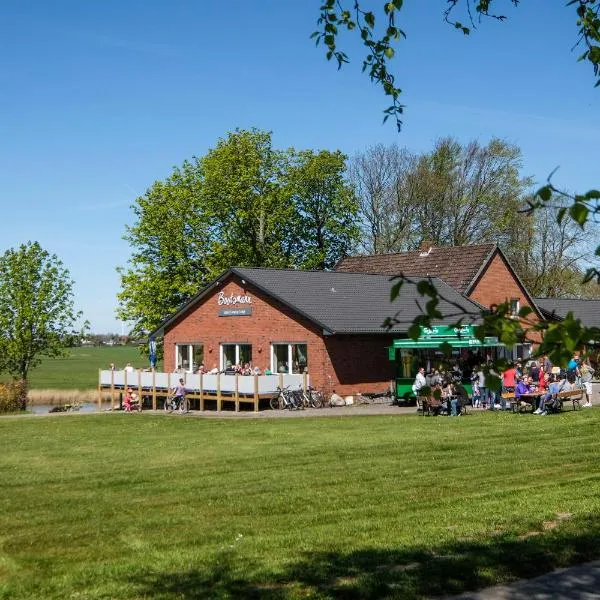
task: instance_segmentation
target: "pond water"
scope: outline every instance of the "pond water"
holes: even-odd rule
[[[49,413],[51,409],[56,405],[44,404],[29,406],[28,409],[34,414],[42,414]],[[87,413],[96,412],[98,407],[96,403],[83,403],[78,411],[74,411],[72,412]],[[111,407],[110,403],[102,403],[102,411],[110,409]]]

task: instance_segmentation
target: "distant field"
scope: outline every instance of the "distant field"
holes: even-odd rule
[[[135,367],[149,367],[148,357],[142,355],[137,347],[127,346],[101,347],[90,347],[70,348],[68,357],[62,358],[45,358],[40,366],[30,372],[30,389],[83,389],[96,388],[98,383],[98,369],[108,369],[110,363],[114,363],[118,369],[124,367],[128,361]]]

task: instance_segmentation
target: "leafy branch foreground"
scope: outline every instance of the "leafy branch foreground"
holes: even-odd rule
[[[392,103],[384,112],[384,121],[393,116],[400,131],[404,107],[400,101],[401,91],[389,66],[396,53],[395,46],[407,35],[398,25],[404,0],[393,0],[383,3],[377,11],[365,9],[366,1],[325,0],[321,4],[317,30],[312,35],[317,44],[323,43],[327,49],[327,60],[336,59],[339,68],[350,59],[339,45],[340,32],[358,31],[366,53],[362,63],[363,71],[367,71],[371,81],[380,86],[385,95],[391,98]],[[539,334],[543,334],[543,342],[537,347],[536,356],[548,354],[555,365],[565,366],[574,350],[582,349],[592,341],[599,341],[599,328],[586,328],[569,313],[563,322],[553,323],[527,319],[533,314],[530,307],[524,306],[515,319],[509,301],[481,312],[476,334],[483,342],[485,337],[494,336],[510,347],[518,342],[538,341]],[[567,217],[583,229],[589,221],[597,222],[600,215],[600,191],[594,189],[582,194],[573,195],[555,188],[549,177],[547,184],[538,190],[533,200],[528,202],[528,212],[548,208],[557,197],[568,204],[556,207],[559,226]],[[578,35],[574,47],[583,46],[585,51],[578,57],[592,65],[597,87],[600,83],[600,0],[570,0],[565,4],[574,8]],[[501,0],[447,0],[443,16],[447,22],[467,36],[485,17],[503,21],[507,16],[496,12]],[[409,334],[414,340],[418,337],[421,326],[430,326],[432,321],[442,316],[438,308],[440,297],[430,280],[420,281],[419,290],[426,301],[423,315],[413,321]],[[595,281],[600,284],[600,270],[592,266],[586,272],[584,283]],[[393,286],[391,295],[392,301],[398,296],[404,280],[400,278]],[[461,10],[465,15],[470,28],[455,16]],[[499,370],[506,366],[504,362],[498,360],[494,367]],[[499,387],[499,380],[495,378],[490,380],[493,387]],[[600,258],[600,245],[595,250],[594,259]],[[460,325],[468,316],[461,316],[455,324]],[[520,0],[511,0],[511,4],[517,7]],[[398,314],[387,322],[397,322]]]
[[[0,461],[3,483],[0,498],[0,598],[268,598],[420,598],[460,592],[539,573],[597,557],[600,532],[600,467],[598,463],[600,411],[568,412],[545,420],[510,414],[473,414],[457,420],[414,417],[356,417],[288,420],[230,421],[139,415],[111,415],[47,418],[24,417],[0,419],[0,435],[5,443]]]

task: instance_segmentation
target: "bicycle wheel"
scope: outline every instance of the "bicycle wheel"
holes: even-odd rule
[[[310,396],[311,406],[315,408],[322,408],[323,404],[323,397],[321,393],[316,391],[312,391]]]
[[[270,405],[271,409],[276,410],[281,409],[282,407],[281,398],[279,394],[278,394],[274,396],[273,396],[270,401]]]
[[[182,414],[189,412],[189,402],[187,398],[182,398],[179,405],[179,412]]]
[[[165,399],[163,408],[165,412],[170,412],[168,411],[172,410],[171,404],[171,400],[169,397],[165,398]]]

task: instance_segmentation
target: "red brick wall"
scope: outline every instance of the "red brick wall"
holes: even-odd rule
[[[389,360],[387,348],[392,345],[395,336],[375,335],[377,336],[358,335],[354,336],[333,336],[324,338],[329,360],[328,378],[325,389],[329,392],[335,391],[342,395],[385,391],[389,386],[390,381],[395,377],[395,363]]]
[[[469,298],[478,302],[483,305],[488,307],[494,304],[500,304],[514,298],[518,298],[520,302],[520,306],[531,306],[527,299],[526,293],[515,278],[504,260],[497,252],[489,265],[469,295]],[[529,321],[538,322],[539,318],[534,311],[527,319]],[[533,334],[530,341],[537,343],[541,342],[540,334]]]
[[[206,368],[219,367],[221,343],[247,343],[252,345],[252,363],[263,370],[271,365],[271,343],[282,342],[307,343],[308,367],[312,385],[328,394],[334,389],[341,394],[385,390],[393,376],[393,363],[388,360],[386,347],[391,344],[391,336],[339,336],[323,337],[320,329],[284,305],[264,294],[250,285],[242,285],[240,279],[232,276],[181,317],[164,334],[164,357],[165,371],[170,372],[175,368],[175,343],[201,343],[204,347],[204,363]],[[219,317],[218,313],[222,306],[217,305],[217,294],[223,290],[226,296],[244,294],[251,295],[252,316]]]

